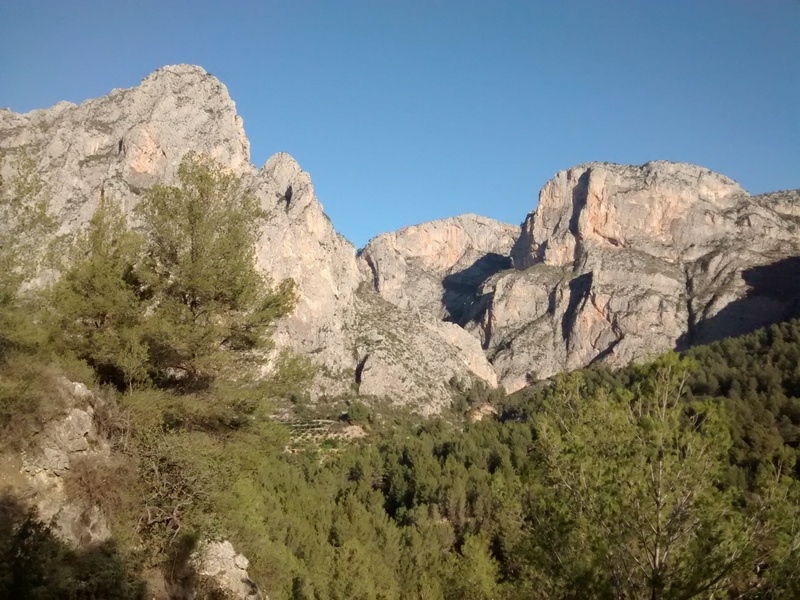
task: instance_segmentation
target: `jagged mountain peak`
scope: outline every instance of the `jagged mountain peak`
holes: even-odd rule
[[[142,82],[155,81],[169,76],[188,77],[197,77],[201,78],[208,77],[213,77],[202,66],[186,63],[166,65],[155,70],[144,78]]]

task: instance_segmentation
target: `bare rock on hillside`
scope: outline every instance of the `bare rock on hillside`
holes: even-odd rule
[[[235,169],[249,169],[249,143],[244,133],[243,124],[224,85],[199,67],[188,65],[176,65],[162,68],[151,74],[137,87],[114,90],[108,95],[76,105],[64,101],[51,108],[20,114],[0,109],[0,154],[11,159],[24,147],[34,159],[53,192],[55,209],[64,221],[64,232],[88,221],[95,209],[102,190],[129,208],[135,203],[140,189],[152,185],[172,182],[184,153],[193,151],[210,155],[222,163]],[[7,176],[13,160],[5,160],[2,174]]]
[[[656,161],[639,167],[604,163],[590,163],[559,172],[541,191],[537,211],[528,215],[512,254],[516,268],[524,269],[540,262],[560,266],[574,264],[585,247],[595,246],[638,250],[654,257],[674,261],[682,257],[698,256],[704,248],[731,233],[730,222],[717,222],[717,214],[734,207],[747,193],[731,179],[694,165]]]
[[[401,308],[412,309],[428,314],[437,320],[448,319],[458,322],[471,302],[472,294],[483,281],[501,269],[510,268],[509,253],[519,232],[518,227],[473,214],[459,216],[425,223],[382,234],[371,240],[359,255],[363,270],[371,276],[374,288],[385,299]]]
[[[261,593],[256,585],[249,577],[247,570],[249,566],[249,560],[241,554],[237,554],[231,542],[224,540],[219,541],[203,541],[193,553],[188,566],[190,571],[187,575],[184,587],[176,596],[184,598],[195,598],[199,592],[203,597],[220,597],[247,600],[268,600],[267,596]]]
[[[4,156],[2,175],[10,175],[23,147],[36,162],[53,195],[53,207],[62,219],[61,233],[74,233],[90,219],[101,195],[117,200],[130,216],[144,189],[154,184],[173,185],[181,158],[188,152],[205,153],[242,176],[268,215],[256,248],[259,269],[275,283],[292,277],[299,293],[296,310],[276,326],[276,352],[266,359],[265,371],[283,348],[308,356],[322,366],[312,391],[315,396],[350,392],[360,339],[373,335],[372,329],[361,330],[370,319],[357,311],[370,309],[355,302],[356,288],[368,277],[359,269],[353,245],[337,234],[316,197],[310,176],[288,154],[276,154],[259,171],[249,163],[249,145],[239,116],[225,86],[198,66],[180,65],[161,68],[133,88],[116,90],[101,98],[89,100],[77,106],[67,103],[21,115],[0,110],[0,155]],[[441,380],[431,387],[424,360],[432,354],[423,342],[430,336],[430,348],[444,348],[458,358],[458,372],[470,364],[484,377],[493,379],[493,371],[480,350],[463,332],[442,326],[420,325],[416,336],[398,339],[417,345],[404,351],[410,368],[402,374],[383,373],[380,391],[398,403],[440,392],[451,375],[438,368]],[[399,321],[415,320],[414,315],[399,315]],[[450,395],[446,394],[433,403],[447,402]],[[370,366],[378,369],[377,353]],[[425,375],[419,382],[410,373]]]
[[[296,310],[278,325],[275,337],[278,348],[290,348],[298,353],[310,355],[329,372],[337,372],[352,367],[353,322],[355,318],[353,300],[355,291],[363,277],[357,265],[353,245],[337,233],[316,197],[310,177],[289,154],[282,153],[272,156],[260,171],[249,179],[250,185],[267,213],[267,221],[257,245],[258,266],[275,282],[288,278],[295,280],[299,294]],[[320,391],[332,391],[335,381],[319,381]]]
[[[18,490],[37,511],[39,518],[46,523],[54,523],[56,534],[73,546],[86,546],[107,540],[111,534],[106,518],[97,506],[87,506],[68,496],[65,485],[65,477],[78,461],[87,459],[102,460],[108,457],[110,452],[109,444],[98,432],[94,422],[94,397],[84,385],[59,378],[52,387],[52,393],[59,398],[52,400],[53,405],[64,405],[64,414],[48,422],[40,433],[33,439],[32,449],[22,455],[22,473],[24,477],[24,489]]]
[[[354,382],[359,395],[379,397],[410,406],[423,414],[435,414],[450,403],[456,393],[448,383],[455,376],[458,380],[470,381],[477,376],[486,379],[491,385],[497,385],[493,370],[481,351],[479,341],[451,323],[439,323],[412,311],[399,310],[364,284],[356,295],[356,319],[354,326],[358,334],[354,351]]]
[[[766,198],[753,199],[732,180],[697,166],[659,161],[637,167],[594,162],[561,172],[542,189],[538,208],[527,217],[511,255],[517,272],[499,274],[484,284],[485,311],[467,327],[478,329],[502,384],[516,390],[530,381],[601,361],[617,366],[669,350],[745,332],[794,314],[800,294],[777,285],[781,277],[790,279],[800,251],[797,226],[786,203],[770,206]]]

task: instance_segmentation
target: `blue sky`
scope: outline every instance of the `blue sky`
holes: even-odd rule
[[[131,87],[161,65],[197,63],[225,82],[244,120],[256,166],[278,151],[289,151],[311,175],[318,195],[337,229],[359,247],[377,233],[470,211],[517,224],[535,207],[539,188],[559,170],[592,160],[639,164],[655,158],[696,163],[732,177],[752,193],[800,187],[800,0],[561,0],[557,1],[383,0],[190,1],[2,0],[0,7],[0,105],[21,113],[65,100],[78,102],[105,94],[115,87]]]

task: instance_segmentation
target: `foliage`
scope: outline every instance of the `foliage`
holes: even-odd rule
[[[49,212],[49,191],[37,172],[35,161],[23,151],[17,160],[15,173],[8,182],[0,178],[0,352],[6,347],[29,343],[36,333],[26,316],[31,310],[31,305],[20,294],[23,284],[34,276],[42,266],[48,239],[55,231],[58,222]]]
[[[758,555],[756,534],[762,526],[761,510],[751,515],[736,509],[744,503],[743,490],[722,487],[730,442],[725,412],[717,403],[688,404],[681,401],[687,377],[687,362],[669,354],[648,368],[644,384],[634,391],[620,390],[614,395],[604,391],[587,400],[580,396],[580,375],[562,378],[548,396],[544,410],[536,417],[537,449],[543,464],[542,491],[533,514],[538,526],[534,530],[545,532],[554,557],[554,570],[571,581],[579,581],[592,596],[682,598],[728,589],[735,581],[747,577]],[[770,490],[758,490],[764,499]]]
[[[72,246],[69,258],[70,267],[52,289],[53,302],[57,307],[57,330],[64,343],[80,358],[87,361],[103,379],[127,387],[148,380],[148,348],[144,339],[145,305],[140,289],[142,285],[134,268],[143,243],[140,237],[128,229],[125,216],[119,206],[102,196],[99,205],[85,231],[80,233]]]
[[[162,386],[178,386],[186,390],[207,387],[221,374],[233,379],[249,375],[254,351],[266,347],[268,325],[292,310],[296,298],[293,280],[283,280],[274,290],[269,288],[254,266],[254,245],[263,214],[254,198],[243,191],[240,180],[207,157],[188,155],[179,167],[179,187],[150,187],[137,209],[142,224],[141,233],[131,231],[119,206],[103,196],[92,220],[71,246],[68,268],[51,293],[55,317],[55,342],[92,365],[101,381],[126,389],[153,381]]]
[[[255,266],[255,243],[264,214],[255,198],[243,189],[240,179],[205,156],[189,154],[183,159],[178,174],[179,185],[174,187],[156,186],[147,190],[137,210],[147,242],[141,276],[155,300],[148,323],[148,341],[153,365],[159,378],[166,379],[177,373],[192,384],[211,380],[229,365],[234,353],[257,348],[263,344],[265,331],[268,325],[291,310],[294,304],[293,284],[289,281],[283,282],[275,294],[269,292]]]
[[[2,330],[6,347],[0,365],[0,433],[3,451],[18,450],[64,408],[58,381],[64,370],[77,378],[85,362],[104,389],[95,407],[95,423],[111,441],[112,455],[72,460],[64,488],[76,502],[99,506],[110,518],[115,541],[82,553],[67,549],[35,516],[18,507],[0,517],[0,595],[47,597],[141,597],[137,573],[158,568],[176,585],[186,576],[181,569],[197,539],[227,538],[250,559],[249,575],[273,598],[502,598],[800,596],[800,487],[797,461],[800,433],[800,322],[785,323],[747,336],[615,371],[597,368],[557,377],[509,397],[479,382],[451,380],[456,399],[452,413],[430,420],[388,409],[373,398],[359,396],[312,400],[308,388],[317,371],[309,359],[284,351],[277,356],[271,376],[256,377],[256,358],[267,355],[269,324],[292,309],[296,291],[289,280],[270,290],[254,268],[254,242],[262,214],[239,180],[205,157],[189,156],[181,165],[178,186],[146,190],[138,215],[143,229],[131,232],[120,209],[106,197],[69,252],[69,266],[50,294],[52,353],[34,352],[45,328],[39,313],[22,311],[21,278],[34,272],[20,261],[5,281],[7,315],[16,310],[13,346],[8,327]],[[367,439],[325,436],[297,445],[291,437],[304,427],[345,428],[346,422],[366,424]],[[13,223],[42,192],[31,169],[19,184],[21,204],[3,204]],[[472,424],[464,415],[488,401],[500,411]],[[32,222],[47,221],[42,208]]]
[[[42,600],[68,598],[116,598],[122,600],[144,600],[147,596],[144,584],[136,575],[136,568],[129,557],[120,552],[112,541],[85,550],[72,550],[52,532],[51,528],[40,521],[34,511],[26,510],[16,498],[4,493],[0,498],[0,598],[34,598]]]

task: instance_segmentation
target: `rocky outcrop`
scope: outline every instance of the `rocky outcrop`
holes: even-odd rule
[[[521,229],[471,214],[401,229],[373,239],[357,258],[353,245],[337,234],[315,196],[310,176],[287,154],[276,154],[260,170],[252,166],[242,121],[224,85],[197,66],[180,65],[161,68],[137,86],[77,105],[66,103],[21,115],[0,109],[0,175],[10,176],[23,147],[36,162],[51,192],[65,234],[75,231],[89,220],[101,196],[118,200],[130,212],[147,186],[173,183],[182,157],[190,151],[208,154],[241,176],[268,215],[257,246],[257,265],[273,282],[292,277],[299,293],[296,310],[275,327],[275,352],[264,359],[266,373],[284,348],[310,357],[321,366],[311,396],[359,393],[414,405],[427,413],[450,401],[449,379],[477,377],[513,390],[537,378],[600,361],[618,365],[669,349],[740,333],[793,314],[796,309],[800,194],[790,191],[751,197],[731,179],[692,165],[657,161],[638,167],[594,162],[560,172],[543,187],[536,211],[528,215]]]
[[[256,254],[259,267],[273,283],[289,277],[295,281],[299,294],[296,310],[278,324],[274,334],[277,350],[265,360],[265,371],[269,371],[274,358],[285,348],[310,357],[322,367],[311,391],[314,397],[351,392],[363,340],[381,336],[372,325],[385,310],[374,303],[357,303],[356,294],[359,285],[372,277],[359,268],[353,245],[337,234],[316,197],[310,177],[288,154],[273,155],[260,170],[249,163],[249,146],[241,120],[225,86],[198,66],[176,65],[158,70],[134,88],[111,91],[109,95],[76,105],[65,103],[22,115],[0,110],[0,175],[9,176],[23,147],[35,161],[53,196],[53,207],[62,220],[61,233],[73,233],[90,219],[101,196],[119,201],[130,216],[144,189],[155,184],[173,184],[182,157],[189,152],[208,154],[243,177],[247,187],[256,195],[268,217],[258,242]],[[425,367],[433,348],[444,348],[460,362],[453,369],[493,380],[493,370],[472,338],[459,329],[436,323],[423,324],[412,315],[397,315],[397,320],[417,323],[414,336],[399,336],[400,344],[416,340],[404,351],[406,371],[401,378],[389,356],[373,351],[368,376],[382,382],[371,390],[402,404],[437,393],[436,406],[449,400],[445,383],[453,375],[438,369],[435,381]],[[479,236],[480,218],[475,217],[475,235]]]
[[[315,196],[311,179],[288,154],[280,153],[270,158],[261,170],[249,177],[249,184],[267,213],[267,221],[257,245],[257,261],[264,273],[274,281],[290,278],[296,282],[299,295],[296,310],[278,325],[274,337],[278,349],[289,348],[298,353],[313,356],[315,362],[323,366],[325,373],[337,373],[354,367],[352,359],[354,338],[354,294],[363,277],[358,268],[353,245],[337,233]],[[322,376],[316,383],[316,393],[336,393],[347,389],[336,379]]]
[[[780,288],[778,281],[795,281],[800,247],[792,194],[786,192],[781,203],[751,197],[732,180],[694,165],[657,161],[638,167],[593,162],[561,172],[542,189],[538,208],[528,216],[511,254],[517,272],[497,274],[482,286],[487,309],[468,326],[480,336],[501,382],[513,391],[532,380],[601,361],[617,366],[671,349],[735,335],[794,315],[800,295],[791,285]]]
[[[239,117],[224,85],[199,67],[188,65],[176,65],[162,68],[145,78],[139,86],[128,89],[116,89],[106,96],[86,101],[78,106],[64,101],[51,108],[22,114],[0,109],[0,155],[12,159],[23,146],[31,154],[53,193],[54,209],[62,219],[64,231],[69,231],[87,221],[94,212],[102,190],[129,208],[135,203],[142,188],[172,181],[183,156],[188,150],[206,154],[235,169],[249,169],[249,144]],[[11,160],[5,160],[3,176],[13,167]]]
[[[63,378],[59,378],[53,382],[51,394],[57,396],[50,401],[55,406],[63,406],[63,412],[47,423],[31,442],[31,448],[22,454],[18,478],[2,482],[17,496],[24,499],[27,505],[34,508],[42,522],[53,524],[55,533],[73,547],[88,546],[107,540],[111,534],[106,518],[98,506],[70,497],[67,491],[66,478],[77,463],[83,460],[106,460],[110,453],[109,444],[98,432],[94,422],[94,396],[83,384],[71,382]]]
[[[172,590],[171,597],[188,600],[198,597],[209,598],[228,598],[246,600],[268,600],[268,597],[260,592],[257,586],[248,576],[249,561],[244,555],[236,553],[232,544],[226,540],[219,541],[203,541],[192,554],[186,566],[188,572],[183,575],[181,588]]]
[[[401,308],[417,310],[439,320],[460,321],[472,304],[475,291],[490,276],[511,266],[508,255],[519,232],[518,227],[473,214],[459,216],[407,227],[395,232],[382,234],[371,240],[359,254],[362,268],[371,278],[375,289],[383,298]]]
[[[356,314],[355,329],[358,333],[354,350],[355,367],[353,373],[356,390],[360,395],[389,398],[400,396],[407,399],[423,414],[437,413],[453,398],[453,390],[449,383],[452,378],[469,381],[476,375],[496,386],[494,371],[481,350],[479,341],[454,324],[432,320],[415,312],[399,310],[363,284],[360,288],[355,302]]]

